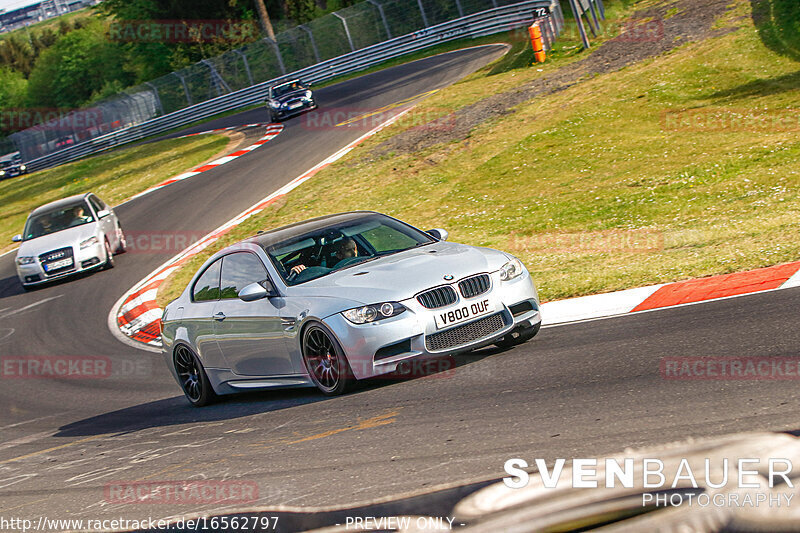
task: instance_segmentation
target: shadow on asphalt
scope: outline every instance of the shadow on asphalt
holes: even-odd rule
[[[217,403],[201,408],[192,407],[183,396],[179,396],[138,405],[89,418],[61,427],[54,437],[72,437],[133,432],[146,429],[202,422],[210,422],[240,418],[322,401],[328,399],[313,388],[291,390],[254,392],[224,397]]]
[[[46,295],[47,289],[67,283],[74,282],[100,272],[101,274],[102,270],[94,270],[82,272],[48,282],[44,284],[32,287],[28,291],[23,288],[19,279],[16,275],[0,279],[0,300],[26,293],[41,293]]]
[[[202,408],[193,408],[182,395],[167,399],[154,401],[88,418],[61,427],[54,437],[77,437],[134,432],[146,429],[234,419],[286,409],[333,399],[323,395],[314,388],[304,388],[253,392],[222,396],[216,403]],[[406,369],[359,382],[349,394],[354,395],[371,390],[420,378],[438,376],[503,351],[496,348],[486,348],[465,354],[431,359],[411,365]]]

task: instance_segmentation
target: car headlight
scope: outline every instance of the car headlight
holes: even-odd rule
[[[6,174],[7,173],[3,170],[0,170],[0,176],[2,176]]]
[[[503,281],[508,281],[515,278],[519,276],[524,272],[524,268],[522,264],[518,259],[514,258],[503,265],[500,269],[500,279]]]
[[[35,257],[25,256],[21,256],[17,258],[17,262],[20,266],[21,265],[31,264],[35,262]]]
[[[91,238],[85,240],[80,243],[80,248],[83,249],[87,248],[98,243],[99,241],[97,237],[96,236],[92,236]]]
[[[271,100],[269,102],[269,106],[273,108],[279,108],[281,104],[277,101]]]
[[[308,90],[305,93],[305,98],[307,99],[311,99],[313,94],[312,91]]]
[[[397,302],[387,302],[383,303],[369,305],[347,310],[341,313],[350,321],[355,324],[363,324],[395,316],[403,313],[406,309],[403,305]]]
[[[21,165],[20,168],[20,170],[25,171],[27,169],[26,165]]]

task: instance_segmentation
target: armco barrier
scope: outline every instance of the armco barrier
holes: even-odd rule
[[[563,17],[559,0],[529,0],[523,2],[491,9],[449,21],[348,53],[255,85],[208,100],[124,129],[89,140],[62,150],[27,162],[29,170],[39,170],[59,165],[130,142],[144,138],[221,113],[264,101],[268,87],[279,80],[297,77],[309,82],[315,83],[367,68],[393,58],[408,54],[440,43],[462,38],[477,38],[529,25],[536,19],[540,19],[550,42],[563,30]],[[549,15],[541,16],[543,9],[549,11]]]

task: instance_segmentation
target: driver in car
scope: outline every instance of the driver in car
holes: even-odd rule
[[[72,210],[73,219],[70,225],[73,226],[80,225],[84,223],[92,221],[92,217],[86,213],[85,209],[81,206],[75,206]]]
[[[355,240],[349,237],[345,237],[338,242],[335,254],[336,258],[340,261],[349,258],[358,256],[358,249]],[[294,266],[290,271],[290,274],[298,275],[298,274],[307,268],[304,264]]]

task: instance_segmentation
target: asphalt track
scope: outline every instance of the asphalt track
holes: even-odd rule
[[[130,253],[119,257],[115,268],[25,294],[17,285],[10,254],[0,258],[0,357],[59,355],[108,357],[119,374],[102,379],[0,379],[0,516],[66,518],[162,517],[246,507],[330,507],[351,505],[449,483],[498,477],[510,457],[555,459],[602,455],[630,447],[745,430],[797,431],[796,381],[666,381],[659,371],[662,358],[704,356],[796,357],[800,338],[796,309],[800,287],[627,316],[548,328],[529,344],[506,351],[486,349],[455,359],[456,368],[417,379],[384,379],[363,385],[347,396],[329,399],[310,389],[235,396],[206,409],[191,409],[167,373],[160,356],[122,345],[105,327],[108,311],[121,294],[169,257],[162,254]],[[310,129],[294,118],[280,135],[261,148],[230,163],[121,206],[117,211],[127,231],[160,233],[205,232],[226,221],[363,133],[363,129]],[[435,57],[319,90],[320,107],[377,108],[451,83],[498,55],[499,50],[483,48]],[[107,483],[190,479],[245,480],[258,484],[258,500],[244,504],[174,505],[113,503],[103,491]],[[265,120],[261,109],[204,125],[203,129]]]

